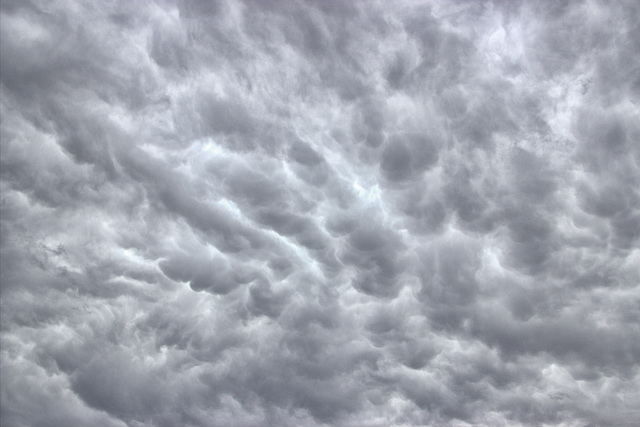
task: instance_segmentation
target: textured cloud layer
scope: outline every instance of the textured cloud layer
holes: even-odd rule
[[[632,426],[640,417],[640,67],[640,8],[634,1],[516,2],[205,1],[107,2],[2,0],[1,12],[1,276],[2,426],[186,426],[591,425]]]

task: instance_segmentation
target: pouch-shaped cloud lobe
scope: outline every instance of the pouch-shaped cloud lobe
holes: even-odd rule
[[[287,426],[492,425],[633,426],[640,418],[640,64],[640,7],[633,1],[514,2],[486,1],[211,1],[101,2],[1,0],[0,100],[1,424],[5,426]]]

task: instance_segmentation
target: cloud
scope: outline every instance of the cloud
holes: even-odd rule
[[[5,1],[0,5],[0,114],[1,409],[0,425],[229,426],[366,425],[632,425],[639,418],[640,308],[640,127],[638,121],[640,10],[634,2],[523,2],[167,1],[92,5],[79,2]]]

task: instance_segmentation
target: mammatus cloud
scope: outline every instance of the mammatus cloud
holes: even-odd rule
[[[8,426],[285,426],[492,425],[633,426],[640,418],[640,70],[640,9],[634,1],[514,2],[208,1],[96,2],[3,0],[1,8],[1,363],[2,371],[0,424]]]

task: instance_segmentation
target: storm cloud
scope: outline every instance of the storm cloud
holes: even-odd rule
[[[633,426],[640,420],[640,62],[640,10],[635,1],[346,1],[170,0],[139,2],[1,0],[0,100],[1,424],[5,426],[441,426]]]

